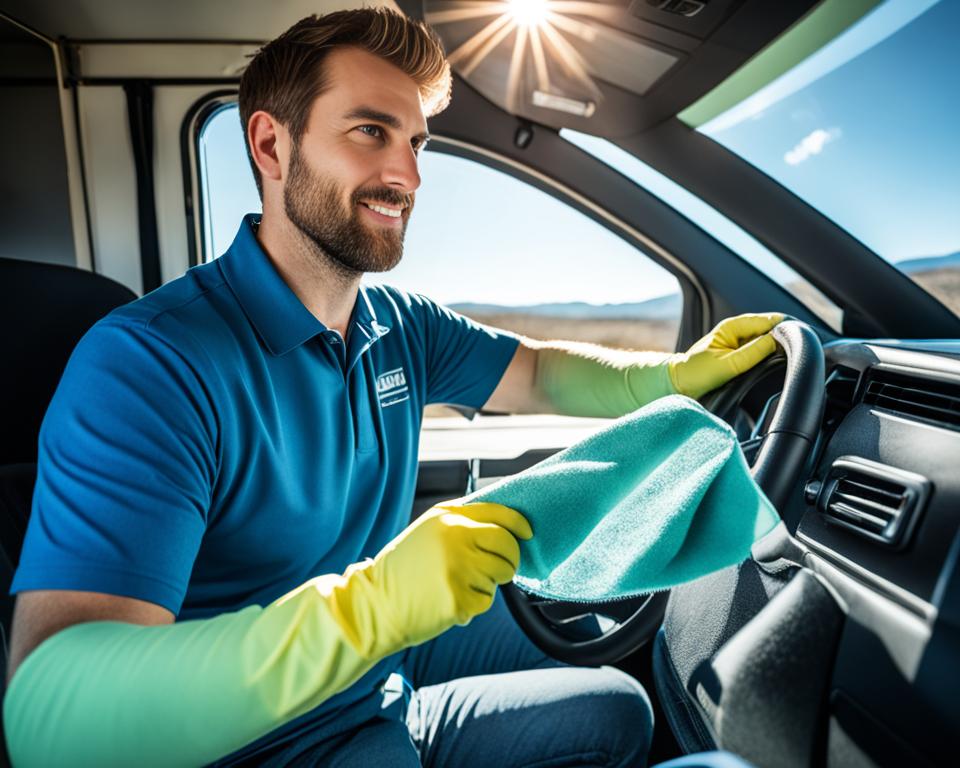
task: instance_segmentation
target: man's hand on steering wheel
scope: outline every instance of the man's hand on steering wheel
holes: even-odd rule
[[[677,393],[697,399],[755,366],[775,351],[778,346],[769,332],[786,317],[780,313],[744,314],[724,319],[685,352],[676,354],[667,359],[667,365],[671,382]]]

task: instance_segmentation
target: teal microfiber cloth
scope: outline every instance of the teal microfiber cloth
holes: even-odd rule
[[[516,509],[530,521],[534,538],[520,542],[521,560],[514,582],[527,592],[550,598],[587,602],[616,599],[672,587],[745,560],[754,541],[771,531],[780,520],[773,506],[753,480],[733,429],[692,400],[682,396],[669,396],[657,400],[527,470],[490,485],[466,497],[468,501],[492,501]]]

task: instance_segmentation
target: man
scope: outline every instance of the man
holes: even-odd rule
[[[417,157],[427,139],[426,119],[449,100],[450,74],[437,39],[423,27],[385,10],[364,10],[304,19],[254,57],[240,85],[240,109],[263,206],[263,217],[247,217],[227,254],[114,313],[97,325],[76,349],[44,422],[32,519],[12,590],[18,594],[4,719],[11,756],[17,765],[241,764],[286,765],[642,765],[653,721],[643,688],[619,670],[571,668],[544,657],[519,632],[494,595],[516,572],[520,540],[535,534],[519,512],[494,504],[443,504],[407,526],[417,467],[417,434],[424,404],[444,401],[501,411],[620,415],[673,391],[698,397],[774,350],[767,332],[780,316],[745,316],[728,321],[683,356],[615,353],[586,345],[536,343],[478,325],[419,296],[388,288],[360,288],[362,273],[395,267],[418,185]],[[376,380],[389,372],[406,390],[381,399]],[[416,691],[390,692],[400,672]]]

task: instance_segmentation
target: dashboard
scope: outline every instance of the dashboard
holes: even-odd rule
[[[948,763],[960,718],[955,702],[960,664],[960,341],[837,340],[824,346],[826,396],[821,431],[796,488],[780,511],[787,529],[757,543],[752,561],[673,591],[654,656],[660,699],[684,702],[666,713],[679,741],[691,749],[725,747],[761,765],[832,766],[936,765]],[[763,434],[777,397],[777,375],[771,371],[744,399],[737,429],[749,440]]]
[[[821,451],[795,508],[786,512],[796,523],[796,539],[805,549],[803,563],[827,582],[845,605],[846,620],[838,644],[829,695],[834,729],[845,729],[845,738],[877,764],[940,764],[952,751],[951,738],[959,724],[954,685],[960,681],[960,420],[960,342],[847,342],[836,342],[824,348],[828,374],[826,419]],[[852,745],[836,746],[835,763]]]

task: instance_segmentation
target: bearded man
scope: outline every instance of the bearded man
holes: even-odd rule
[[[498,504],[449,502],[410,522],[422,408],[434,402],[505,411],[617,416],[675,391],[698,397],[774,350],[767,332],[780,316],[737,317],[688,354],[624,357],[561,342],[545,344],[477,324],[417,294],[360,284],[363,273],[389,270],[398,263],[419,184],[418,157],[428,139],[427,119],[449,102],[451,75],[438,40],[425,26],[380,8],[306,18],[258,52],[243,75],[238,103],[264,211],[245,218],[229,251],[101,320],[76,348],[44,421],[33,513],[12,591],[18,592],[4,720],[15,765],[258,765],[415,766],[644,765],[653,716],[643,687],[619,669],[570,667],[544,656],[519,632],[497,595],[497,585],[511,581],[519,560],[519,540],[535,535],[522,515]],[[380,397],[377,381],[391,375],[390,397]]]

